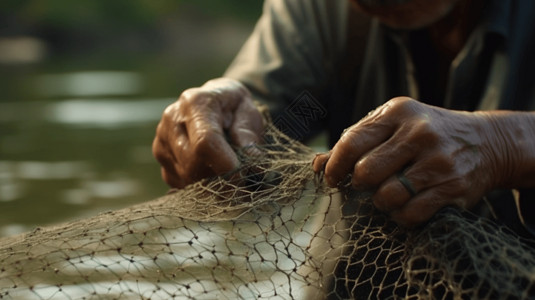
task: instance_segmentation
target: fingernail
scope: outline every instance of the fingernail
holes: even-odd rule
[[[313,168],[316,173],[319,172],[324,171],[329,158],[329,155],[325,153],[317,153],[314,158],[312,162],[312,164]]]

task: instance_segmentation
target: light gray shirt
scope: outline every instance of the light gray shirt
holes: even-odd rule
[[[411,54],[410,44],[411,32],[395,31],[358,12],[350,0],[266,0],[263,13],[252,34],[227,71],[224,76],[236,79],[244,83],[251,91],[256,99],[270,106],[275,119],[284,132],[297,139],[304,139],[327,127],[330,135],[329,140],[332,147],[345,128],[357,121],[371,110],[395,96],[409,96],[418,100],[451,109],[468,110],[488,110],[497,109],[532,110],[535,106],[535,58],[535,1],[489,1],[481,19],[463,47],[451,64],[445,92],[440,102],[420,95],[421,88]],[[517,207],[524,212],[524,223],[534,222],[534,217],[526,215],[535,212],[535,191],[524,189],[516,199]],[[489,198],[498,198],[495,202],[512,204],[514,200],[502,201],[504,197],[512,198],[510,191],[493,193]],[[516,214],[516,207],[506,209],[498,208],[506,214],[501,219],[511,219],[511,209]]]

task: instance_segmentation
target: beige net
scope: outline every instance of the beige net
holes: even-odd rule
[[[358,194],[349,188],[331,189],[322,184],[321,177],[313,173],[311,163],[314,153],[271,128],[266,134],[266,144],[261,147],[240,150],[242,167],[232,174],[203,181],[150,202],[86,219],[48,228],[38,228],[29,233],[0,240],[0,299],[233,299],[375,299],[379,298],[440,299],[514,299],[535,297],[535,259],[533,249],[513,233],[489,220],[453,209],[445,209],[423,228],[412,231],[403,231],[374,209],[366,194]]]

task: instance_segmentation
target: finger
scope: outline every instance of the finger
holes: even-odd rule
[[[250,99],[246,96],[247,98],[243,100],[241,105],[239,105],[234,114],[233,120],[229,131],[231,139],[236,146],[240,147],[244,147],[260,143],[262,139],[261,135],[264,129],[264,123],[261,115]]]
[[[183,122],[177,118],[177,113],[180,109],[181,103],[177,101],[166,108],[162,116],[162,118],[156,129],[156,136],[153,141],[152,147],[152,151],[154,155],[160,163],[168,165],[175,165],[178,158],[174,152],[174,148],[181,146],[184,142],[183,136],[185,136],[187,142],[187,136]],[[177,144],[178,138],[181,141]]]
[[[384,212],[389,212],[400,209],[404,205],[412,198],[411,194],[404,186],[399,180],[397,176],[391,176],[377,189],[375,193],[372,197],[373,203],[376,208]]]
[[[226,140],[220,127],[209,121],[208,122],[196,121],[190,122],[187,127],[189,136],[189,144],[187,156],[191,162],[190,164],[198,166],[206,166],[213,171],[214,175],[219,175],[236,169],[239,165],[238,158],[233,150]]]
[[[346,177],[346,175],[352,173],[357,162],[364,154],[381,144],[391,136],[393,130],[391,126],[377,126],[371,123],[359,125],[360,123],[345,132],[333,148],[331,152],[331,156],[326,165],[325,170],[325,179],[330,186],[334,187]]]
[[[180,179],[177,174],[173,172],[169,172],[165,167],[161,167],[161,176],[164,181],[171,187],[178,188],[182,188],[187,185],[187,183]]]
[[[182,188],[186,185],[190,183],[182,179],[180,175],[183,169],[181,168],[182,164],[179,162],[184,160],[184,157],[182,157],[182,147],[176,147],[175,146],[173,150],[170,144],[164,143],[159,139],[155,138],[153,145],[153,153],[156,158],[161,165],[161,174],[162,178],[169,186],[177,188]],[[180,140],[181,141],[186,140],[186,137],[182,135],[177,138],[177,144],[181,144]]]
[[[429,189],[419,193],[399,209],[390,212],[391,219],[401,226],[411,228],[420,225],[429,220],[437,211],[451,203],[454,203],[459,200],[448,199],[449,197],[445,198],[439,189]]]
[[[368,114],[367,116],[347,130],[333,149],[333,154],[327,164],[325,171],[325,177],[328,184],[334,187],[346,177],[349,173],[353,171],[356,163],[366,153],[388,140],[400,125],[405,123],[405,119],[415,113],[414,109],[410,109],[418,102],[406,97],[398,97],[389,101]]]
[[[412,193],[419,193],[425,190],[434,188],[446,189],[445,186],[452,186],[450,177],[441,159],[435,156],[421,158],[415,163],[409,167],[404,169],[403,173],[398,172],[391,176],[380,185],[373,197],[374,205],[380,210],[387,212],[395,210],[400,208],[412,198]],[[454,191],[457,184],[453,184],[452,190],[445,190],[445,196]],[[400,180],[400,175],[406,180],[409,187],[405,186]]]
[[[447,189],[445,192],[450,193],[454,193],[457,191],[456,186],[460,187],[464,185],[459,184],[459,179],[457,174],[455,165],[447,155],[443,155],[433,152],[431,153],[422,153],[419,157],[415,158],[415,162],[403,171],[404,176],[412,186],[416,192],[419,192],[426,189],[452,187],[449,191]]]
[[[173,155],[172,157],[176,159],[174,166],[177,175],[181,180],[187,184],[197,181],[204,178],[222,174],[230,171],[236,168],[239,164],[233,151],[221,135],[213,132],[209,132],[202,134],[197,134],[201,137],[192,137],[197,139],[192,142],[191,137],[184,134],[180,135],[176,138],[175,142],[171,148]],[[230,153],[235,156],[229,159],[235,158],[235,162],[228,163],[228,157],[223,156],[225,151]],[[225,150],[218,150],[224,147],[228,148]],[[172,172],[166,168],[170,174]]]
[[[230,128],[231,125],[235,119],[234,114],[238,107],[247,99],[252,103],[250,93],[245,86],[238,81],[226,78],[218,78],[207,82],[199,89],[201,92],[207,94],[208,98],[212,105],[216,105],[219,109],[217,110],[218,116],[222,117],[222,127],[226,129]],[[213,98],[217,98],[224,101],[213,101]],[[186,95],[185,99],[189,98],[187,93]],[[193,91],[198,91],[194,89]]]
[[[156,138],[153,144],[153,153],[159,158],[157,158],[162,166],[166,168],[168,172],[174,173],[177,176],[184,175],[183,170],[184,165],[189,159],[185,153],[189,146],[187,131],[183,122],[178,122],[177,124],[171,123],[166,125],[165,130],[160,130],[158,136],[166,135],[164,139]]]
[[[379,185],[389,178],[400,172],[406,166],[419,154],[419,146],[407,140],[407,132],[401,128],[394,133],[391,138],[366,154],[356,163],[353,171],[352,184],[355,188],[364,187],[374,187]]]
[[[158,127],[157,134],[159,143],[154,143],[154,152],[158,151],[159,160],[166,171],[161,174],[166,177],[166,181],[171,185],[179,188],[208,176],[214,176],[213,172],[207,169],[204,161],[200,160],[197,154],[190,144],[186,123],[187,118],[184,117],[184,112],[188,110],[188,103],[183,101],[178,101],[169,107],[164,114],[165,116]]]
[[[329,153],[317,154],[316,155],[313,161],[313,169],[316,174],[325,170],[325,166],[330,157],[330,151]]]
[[[236,155],[228,143],[223,132],[223,124],[226,117],[222,111],[221,101],[214,101],[212,93],[200,93],[199,91],[189,90],[183,97],[183,105],[181,105],[179,115],[188,116],[184,121],[185,128],[188,138],[186,145],[188,147],[183,147],[183,155],[187,160],[184,161],[187,165],[186,169],[196,171],[196,167],[207,167],[213,171],[205,176],[219,175],[232,170],[239,166],[239,162]]]
[[[171,170],[175,171],[176,160],[171,149],[170,149],[168,144],[163,142],[160,138],[156,137],[153,141],[152,147],[152,151],[153,155],[160,164],[165,168],[171,171]]]

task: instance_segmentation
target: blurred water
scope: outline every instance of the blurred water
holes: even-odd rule
[[[34,227],[47,225],[83,217],[153,199],[167,192],[168,186],[160,179],[160,166],[152,156],[151,145],[157,124],[164,108],[175,100],[184,89],[201,84],[207,80],[221,75],[254,27],[254,17],[239,21],[218,15],[209,6],[183,3],[179,10],[163,11],[150,25],[150,30],[133,21],[120,23],[114,15],[104,14],[104,8],[94,8],[97,16],[112,20],[103,27],[86,25],[91,19],[67,18],[66,24],[41,29],[29,19],[11,19],[13,30],[0,30],[0,237],[30,230]],[[44,15],[33,15],[45,24],[53,23],[44,10]],[[255,5],[255,13],[260,13],[262,2]],[[25,5],[18,5],[23,15]],[[40,38],[34,33],[42,33],[44,38]]]
[[[117,71],[87,71],[83,72],[77,72],[65,74],[45,75],[39,77],[37,81],[37,87],[41,93],[46,96],[89,96],[112,95],[126,95],[139,93],[142,89],[143,82],[141,75],[133,72]]]
[[[120,208],[136,202],[149,200],[164,193],[167,189],[159,177],[159,168],[151,153],[151,144],[155,128],[164,108],[174,101],[175,96],[156,98],[141,98],[137,96],[142,90],[144,75],[133,72],[95,71],[36,75],[32,81],[37,92],[35,100],[24,101],[0,101],[0,237],[29,230],[33,227],[86,216],[105,210]]]
[[[47,121],[61,123],[67,125],[74,125],[82,127],[92,127],[109,128],[134,126],[139,123],[146,122],[154,122],[159,120],[162,112],[165,107],[174,100],[173,98],[151,99],[138,99],[134,101],[118,99],[85,99],[75,99],[62,101],[46,107],[44,111],[44,116]]]

